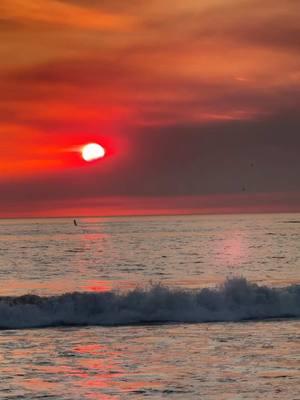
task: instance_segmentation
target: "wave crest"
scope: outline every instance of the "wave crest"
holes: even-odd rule
[[[27,295],[16,297],[0,297],[0,329],[11,329],[59,326],[94,325],[110,326],[115,325],[176,322],[181,323],[189,323],[254,320],[274,318],[300,318],[300,285],[292,285],[280,288],[274,288],[251,283],[243,278],[227,279],[221,286],[214,288],[205,288],[198,290],[171,289],[160,285],[153,286],[147,289],[135,289],[126,293],[111,292],[99,293],[74,292],[57,296],[45,297],[33,295]]]

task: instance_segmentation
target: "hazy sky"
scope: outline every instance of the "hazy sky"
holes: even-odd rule
[[[0,0],[0,216],[111,214],[173,212],[300,211],[300,0],[15,0]],[[98,142],[107,148],[107,158],[87,165],[81,158],[79,148],[87,142]]]

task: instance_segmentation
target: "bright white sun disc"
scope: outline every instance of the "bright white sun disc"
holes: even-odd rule
[[[104,157],[105,153],[105,149],[100,145],[96,143],[92,143],[85,145],[82,149],[81,154],[82,152],[82,157],[84,160],[88,162],[96,160],[101,158]]]

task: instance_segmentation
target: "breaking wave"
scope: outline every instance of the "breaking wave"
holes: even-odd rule
[[[227,279],[221,286],[214,288],[204,288],[200,290],[194,290],[172,289],[159,285],[144,289],[135,289],[126,293],[111,292],[99,293],[74,292],[52,297],[42,297],[34,295],[27,295],[16,297],[0,297],[0,329],[9,329],[32,328],[57,326],[98,325],[104,326],[170,322],[179,323],[191,323],[231,321],[258,320],[273,318],[300,318],[300,285],[295,285],[279,288],[274,288],[251,283],[243,278]]]

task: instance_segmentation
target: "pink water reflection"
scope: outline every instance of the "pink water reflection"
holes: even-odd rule
[[[125,358],[123,352],[125,350],[117,349],[116,350],[97,344],[77,345],[73,351],[81,356],[77,359],[78,367],[87,372],[87,376],[83,375],[81,379],[76,382],[76,385],[87,394],[87,398],[92,399],[100,399],[115,400],[121,398],[115,394],[117,393],[133,392],[151,385],[151,387],[155,386],[159,386],[159,383],[149,382],[143,379],[136,373],[131,373],[123,366],[121,361]]]
[[[248,260],[250,255],[249,246],[250,246],[248,238],[246,237],[244,233],[237,231],[227,231],[228,236],[223,237],[217,242],[215,252],[215,258],[217,262],[224,266],[240,266]]]
[[[93,281],[88,281],[86,285],[83,285],[81,289],[84,291],[93,292],[104,292],[111,291],[112,289],[112,283],[108,281],[103,281],[95,280]]]

